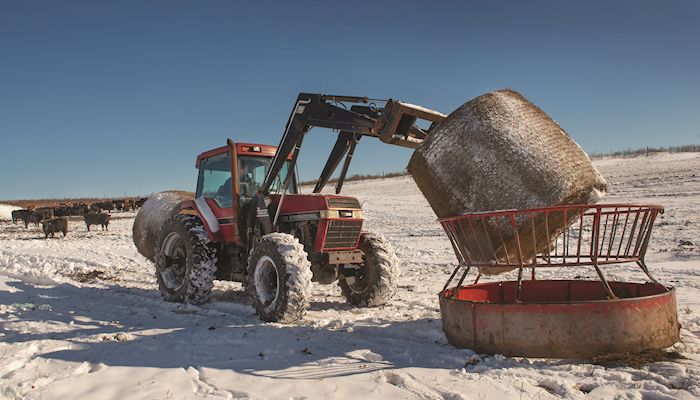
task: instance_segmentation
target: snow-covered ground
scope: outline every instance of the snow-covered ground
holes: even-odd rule
[[[437,295],[456,262],[452,249],[425,200],[409,177],[346,183],[344,193],[356,195],[364,205],[367,228],[383,234],[393,242],[403,265],[398,294],[388,306],[372,309],[356,309],[345,304],[336,285],[314,285],[312,308],[304,320],[294,325],[260,323],[239,284],[218,282],[211,302],[199,307],[163,302],[157,289],[152,264],[137,253],[130,236],[134,213],[115,213],[108,231],[87,232],[82,221],[71,221],[68,237],[44,240],[37,229],[0,221],[0,398],[19,399],[153,399],[310,398],[545,399],[560,398],[611,399],[687,399],[700,397],[700,153],[686,153],[631,159],[604,159],[595,162],[612,185],[607,202],[659,203],[667,208],[655,227],[648,260],[653,273],[662,282],[677,287],[682,342],[675,346],[685,359],[653,363],[639,368],[598,366],[584,361],[529,359],[479,355],[449,346],[441,330]],[[614,279],[639,281],[643,276],[635,268],[608,268]],[[557,278],[572,277],[587,271],[559,271]]]
[[[21,209],[19,208],[21,207],[11,206],[13,205],[0,204],[0,221],[7,220],[11,220],[12,216],[11,215],[13,210]]]

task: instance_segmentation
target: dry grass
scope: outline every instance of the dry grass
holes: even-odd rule
[[[73,274],[73,278],[82,283],[94,283],[98,280],[113,280],[114,278],[108,274],[103,271],[94,270],[89,272],[77,272]]]
[[[645,365],[657,362],[670,361],[686,358],[676,351],[670,351],[655,349],[651,349],[638,353],[616,353],[593,357],[591,363],[607,367],[615,367],[628,366],[634,368],[639,368]]]
[[[663,147],[652,147],[638,148],[634,149],[630,148],[623,150],[604,152],[593,152],[589,153],[590,159],[596,159],[606,157],[617,157],[626,158],[652,155],[658,153],[663,153],[700,152],[700,145],[696,144],[692,144],[688,145]]]
[[[0,200],[0,204],[6,204],[24,208],[26,209],[28,206],[41,207],[55,207],[61,204],[82,203],[90,204],[98,202],[117,200],[138,200],[140,197],[128,197],[118,198],[74,198],[52,199],[37,199],[15,200]]]
[[[377,174],[356,174],[349,176],[345,178],[345,182],[368,180],[380,179],[389,178],[408,175],[408,172],[404,170],[400,172],[392,172]],[[315,185],[318,180],[316,179],[298,182],[300,186]],[[338,178],[332,178],[327,182],[327,186],[338,182]]]

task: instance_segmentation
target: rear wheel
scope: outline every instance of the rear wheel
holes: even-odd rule
[[[209,239],[200,220],[196,217],[188,215],[175,215],[167,220],[163,225],[158,237],[155,256],[156,276],[161,293],[167,301],[186,302],[192,304],[200,304],[207,301],[212,288],[216,269],[216,251]]]
[[[247,290],[257,314],[262,320],[270,322],[290,322],[303,318],[309,306],[312,273],[311,266],[303,247],[293,235],[279,233],[272,233],[263,236],[256,242],[248,260]]]
[[[367,232],[363,232],[360,237],[359,248],[364,252],[362,265],[344,265],[346,275],[338,281],[342,293],[348,302],[354,305],[365,307],[381,306],[387,303],[395,294],[399,273],[399,260],[389,242],[381,236]]]

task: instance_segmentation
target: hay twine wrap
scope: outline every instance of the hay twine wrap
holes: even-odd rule
[[[596,202],[606,193],[607,183],[578,144],[553,120],[543,111],[520,94],[510,89],[504,89],[479,96],[465,103],[449,115],[413,153],[407,169],[439,218],[467,213],[514,209],[525,209],[570,204],[587,204]],[[514,240],[507,240],[507,249],[491,248],[487,236],[478,236],[465,239],[478,242],[473,247],[487,248],[495,262],[507,251],[511,254],[517,250]],[[531,225],[521,221],[517,227],[523,244],[531,243]],[[529,258],[544,249],[525,245],[522,250],[524,258]],[[537,239],[548,236],[544,224],[537,223]],[[550,237],[554,237],[563,224],[550,224]],[[505,273],[503,268],[481,268],[484,273]]]

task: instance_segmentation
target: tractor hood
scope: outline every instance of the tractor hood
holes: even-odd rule
[[[313,246],[316,252],[337,251],[351,251],[357,248],[362,226],[364,221],[360,204],[356,198],[344,196],[315,194],[288,194],[283,197],[278,220],[281,225],[282,229],[292,229],[299,224],[309,230],[309,241],[304,244],[308,247]],[[272,216],[279,205],[281,195],[276,195],[271,198],[272,201],[268,208]]]
[[[345,210],[350,211],[354,211],[353,214],[360,214],[361,206],[358,200],[353,197],[332,195],[316,194],[286,194],[282,203],[282,207],[280,211],[280,215],[287,215],[292,214],[316,212],[328,210],[341,211]],[[271,206],[277,207],[280,201],[281,195],[273,195],[271,198],[272,202]]]

